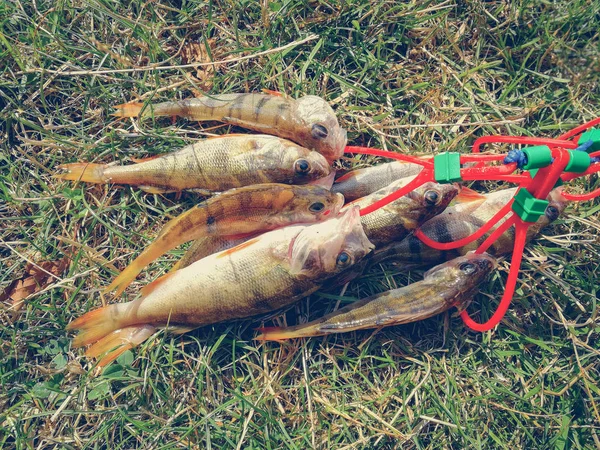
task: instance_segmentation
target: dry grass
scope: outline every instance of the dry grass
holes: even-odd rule
[[[443,315],[417,324],[290,343],[258,345],[251,339],[261,319],[209,326],[183,336],[159,335],[97,376],[80,350],[72,350],[64,327],[71,319],[107,300],[97,292],[154,236],[162,224],[198,201],[193,194],[154,196],[129,188],[75,185],[50,178],[58,164],[80,160],[108,162],[163,153],[228,127],[209,128],[182,120],[122,121],[110,116],[111,106],[131,100],[185,98],[207,90],[212,93],[273,89],[293,95],[318,94],[332,102],[352,142],[412,153],[465,150],[475,137],[485,134],[555,135],[599,114],[598,2],[576,0],[571,2],[430,1],[409,3],[356,0],[349,2],[302,1],[182,2],[41,1],[9,0],[0,7],[0,289],[20,277],[27,263],[71,258],[69,268],[28,299],[19,314],[7,308],[0,315],[0,445],[4,448],[507,448],[589,448],[600,446],[597,287],[599,253],[597,203],[577,205],[529,249],[514,304],[500,328],[485,334],[470,333],[455,316]],[[320,316],[338,304],[420,278],[420,273],[402,274],[393,266],[375,268],[347,288],[313,295],[274,320],[295,323]],[[181,249],[162,258],[132,285],[131,293],[163,272],[183,253]],[[484,316],[495,305],[502,274],[490,280],[480,301]]]

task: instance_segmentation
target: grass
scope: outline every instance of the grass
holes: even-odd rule
[[[136,254],[153,238],[162,224],[198,201],[193,194],[154,196],[129,188],[75,185],[50,178],[59,164],[81,160],[106,162],[166,152],[214,132],[214,128],[180,120],[120,121],[110,116],[113,105],[135,99],[186,98],[203,91],[214,93],[271,89],[297,96],[317,93],[333,103],[351,142],[413,153],[466,150],[475,137],[486,134],[556,135],[600,114],[599,3],[577,0],[569,2],[431,1],[410,2],[297,0],[275,1],[42,1],[10,0],[0,4],[0,289],[22,276],[27,260],[38,262],[70,257],[68,269],[41,291],[30,296],[18,316],[5,309],[0,316],[0,446],[7,449],[50,448],[416,448],[493,448],[578,449],[600,447],[600,392],[597,282],[599,254],[597,203],[576,205],[527,250],[515,302],[498,330],[482,334],[468,332],[457,317],[446,314],[416,324],[288,343],[259,345],[251,339],[264,317],[210,326],[182,336],[159,335],[97,375],[80,350],[73,350],[64,326],[73,318],[107,300],[98,291]],[[373,269],[342,292],[335,288],[313,295],[267,323],[293,323],[315,318],[348,301],[420,278],[420,271],[406,275],[391,265]],[[485,316],[494,307],[508,263],[484,287],[477,304]],[[182,248],[162,258],[136,281],[130,294],[166,270],[183,253]],[[193,67],[184,64],[229,60],[234,62]],[[305,44],[286,45],[316,35]],[[593,188],[594,179],[579,186]]]

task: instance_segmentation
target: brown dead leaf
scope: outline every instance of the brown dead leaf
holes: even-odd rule
[[[18,312],[24,304],[24,300],[30,295],[40,291],[50,284],[54,279],[50,274],[54,275],[58,277],[67,268],[69,261],[67,257],[54,261],[45,261],[35,264],[27,262],[24,275],[20,278],[12,282],[0,295],[0,302],[10,301],[12,304],[10,308],[11,312]]]
[[[185,64],[202,63],[210,63],[211,59],[204,43],[202,42],[189,42],[182,47],[180,55],[183,63]],[[197,68],[195,77],[198,81],[203,90],[208,91],[213,86],[212,77],[215,71],[215,66],[210,65],[208,66],[202,66]],[[216,41],[215,39],[208,39],[208,45],[212,52]]]

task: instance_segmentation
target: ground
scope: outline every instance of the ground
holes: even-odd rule
[[[0,4],[0,292],[18,280],[34,282],[24,305],[6,298],[0,317],[0,447],[7,449],[44,448],[493,448],[572,449],[600,447],[597,280],[600,257],[598,202],[575,205],[528,248],[514,304],[499,328],[483,334],[468,331],[454,314],[444,314],[416,324],[280,344],[254,342],[255,327],[314,319],[342,304],[422,277],[422,271],[406,274],[394,265],[374,268],[342,292],[338,287],[311,296],[282,314],[206,327],[182,336],[159,334],[140,348],[130,351],[99,375],[80,349],[72,349],[65,327],[70,320],[110,299],[99,292],[156,234],[162,224],[198,201],[197,195],[152,195],[130,188],[76,184],[51,178],[60,164],[82,160],[100,162],[123,161],[162,153],[229,128],[177,120],[120,120],[110,116],[114,105],[133,100],[186,98],[203,93],[244,92],[265,88],[296,96],[316,93],[332,103],[352,143],[416,154],[467,150],[475,137],[487,134],[516,134],[553,137],[600,114],[599,3],[594,1],[353,1],[297,0],[275,1],[43,1],[10,0]],[[470,309],[486,318],[498,300],[509,263],[504,261]],[[127,296],[168,269],[184,251],[183,247],[161,258],[135,281]],[[574,189],[594,188],[595,178],[575,185]],[[343,164],[362,165],[367,160],[346,160]]]

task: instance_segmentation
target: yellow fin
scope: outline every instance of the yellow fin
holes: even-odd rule
[[[267,89],[262,89],[262,92],[269,95],[280,97],[287,98],[287,95],[281,92]]]
[[[108,305],[87,313],[68,324],[66,330],[80,330],[80,333],[73,339],[72,346],[79,347],[90,344],[100,339],[110,333],[118,327],[111,312],[114,305]]]
[[[102,356],[98,364],[101,367],[106,366],[127,350],[139,345],[151,336],[156,332],[156,328],[150,325],[139,325],[116,330],[105,336],[89,347],[85,353],[89,357],[97,357]]]
[[[137,102],[129,102],[123,104],[117,105],[113,108],[117,109],[117,112],[111,114],[112,116],[117,117],[137,117],[140,113],[143,107],[143,103]]]
[[[99,164],[82,162],[80,163],[72,163],[59,166],[59,169],[64,170],[66,173],[55,174],[54,177],[59,179],[75,181],[80,181],[94,183],[105,183],[106,181],[103,176],[104,168],[104,164]]]
[[[222,251],[219,255],[218,253],[217,258],[222,258],[228,256],[253,244],[258,241],[258,238],[255,238],[240,244],[232,248]]]

